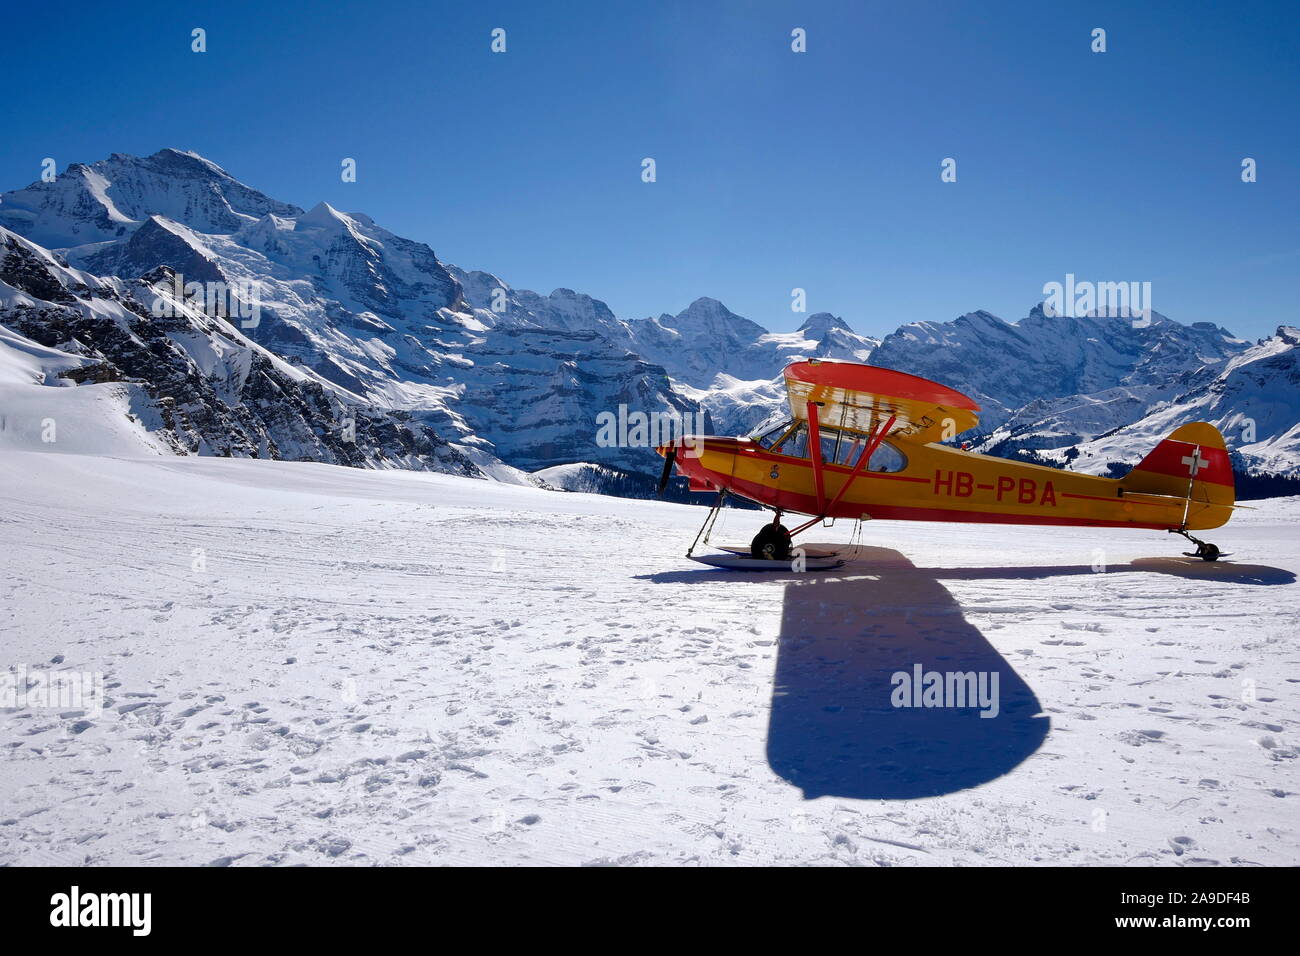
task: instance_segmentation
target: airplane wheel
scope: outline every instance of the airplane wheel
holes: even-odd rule
[[[756,559],[769,560],[789,560],[791,552],[791,538],[789,532],[784,526],[767,524],[760,530],[751,543],[751,557]]]
[[[1216,545],[1207,542],[1203,542],[1198,545],[1196,555],[1206,561],[1216,561],[1220,556],[1220,551]]]

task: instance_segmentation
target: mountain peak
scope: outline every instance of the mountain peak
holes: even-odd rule
[[[142,157],[127,153],[117,152],[111,153],[107,159],[91,165],[76,163],[68,165],[69,173],[79,167],[93,169],[107,167],[147,169],[157,173],[190,179],[215,178],[231,182],[236,182],[225,169],[194,151],[165,146],[152,154]]]
[[[183,165],[198,166],[227,175],[226,171],[217,164],[207,159],[195,151],[178,149],[173,147],[165,147],[148,157],[148,159],[158,161],[168,161]]]
[[[693,301],[687,308],[671,319],[671,323],[660,322],[683,333],[691,329],[691,334],[709,336],[722,341],[739,337],[765,335],[766,330],[753,321],[732,312],[719,300],[709,297],[700,297]]]
[[[688,307],[678,314],[678,318],[687,316],[694,317],[734,317],[734,315],[721,301],[711,297],[703,296],[693,301]]]
[[[52,248],[64,248],[123,238],[153,215],[160,215],[204,234],[230,234],[271,212],[285,218],[302,214],[297,207],[270,198],[236,180],[216,164],[191,151],[167,148],[143,158],[120,152],[90,164],[71,163],[51,182],[39,181],[21,190],[5,194],[0,209],[0,220],[34,241]]]
[[[979,309],[972,312],[965,313],[954,320],[959,322],[1003,325],[1007,324],[1003,319],[983,309]]]
[[[835,316],[829,312],[820,312],[809,316],[799,328],[799,331],[807,332],[820,337],[832,330],[844,331],[852,334],[854,330],[840,317]]]
[[[1128,315],[1122,314],[1109,314],[1107,309],[1095,309],[1085,314],[1063,315],[1047,314],[1045,301],[1040,301],[1029,310],[1026,318],[1033,322],[1052,322],[1063,318],[1088,319],[1096,321],[1118,320],[1124,322],[1135,322],[1141,318],[1140,314]],[[1185,327],[1154,310],[1150,310],[1149,323],[1133,326],[1137,328],[1143,328],[1170,324]],[[1192,323],[1188,328],[1195,328],[1203,330],[1215,330],[1229,334],[1212,323]]]
[[[299,226],[334,226],[345,224],[346,217],[325,201],[321,201],[305,213],[299,216],[297,220]]]

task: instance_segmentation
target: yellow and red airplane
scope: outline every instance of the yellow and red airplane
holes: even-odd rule
[[[784,371],[791,418],[748,439],[690,435],[656,449],[665,459],[661,490],[674,466],[689,479],[691,490],[720,492],[711,519],[728,493],[742,496],[776,512],[752,540],[750,558],[778,562],[790,559],[793,537],[824,519],[884,519],[1152,529],[1181,534],[1197,546],[1193,555],[1212,562],[1220,556],[1219,548],[1189,533],[1226,524],[1235,506],[1234,479],[1224,439],[1213,425],[1199,421],[1178,427],[1122,479],[1110,479],[984,455],[941,443],[977,425],[979,406],[968,397],[946,386],[895,370],[835,360],[811,359],[791,364]],[[785,513],[808,515],[811,519],[789,531],[780,521]]]

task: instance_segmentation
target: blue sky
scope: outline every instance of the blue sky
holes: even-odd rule
[[[833,311],[864,332],[884,333],[911,319],[945,320],[980,307],[1012,319],[1023,315],[1051,280],[1150,281],[1154,308],[1183,322],[1214,320],[1252,339],[1300,320],[1300,29],[1296,3],[772,3],[534,2],[388,3],[237,4],[9,5],[4,56],[7,82],[0,190],[36,180],[46,155],[60,165],[173,146],[197,150],[255,188],[307,208],[322,199],[428,244],[446,261],[494,272],[513,285],[545,292],[564,285],[602,298],[625,319],[680,310],[699,295],[711,296],[774,330],[794,329],[804,317],[790,311],[791,289],[806,288],[809,312]],[[191,28],[207,29],[208,53],[190,52]],[[1241,183],[1242,157],[1258,161],[1258,183]],[[340,181],[341,158],[357,159],[358,182]],[[806,28],[808,53],[791,52],[790,31]],[[488,49],[494,27],[508,31],[505,55]],[[939,181],[943,158],[957,159],[957,183]],[[1107,53],[1089,50],[1094,27],[1107,30]],[[641,182],[642,158],[656,159],[658,182]]]

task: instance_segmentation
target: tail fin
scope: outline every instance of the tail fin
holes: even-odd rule
[[[1187,501],[1183,516],[1183,526],[1192,530],[1219,527],[1229,519],[1235,500],[1235,484],[1230,461],[1222,434],[1212,425],[1203,421],[1182,425],[1160,442],[1121,482],[1124,492],[1182,498]]]

